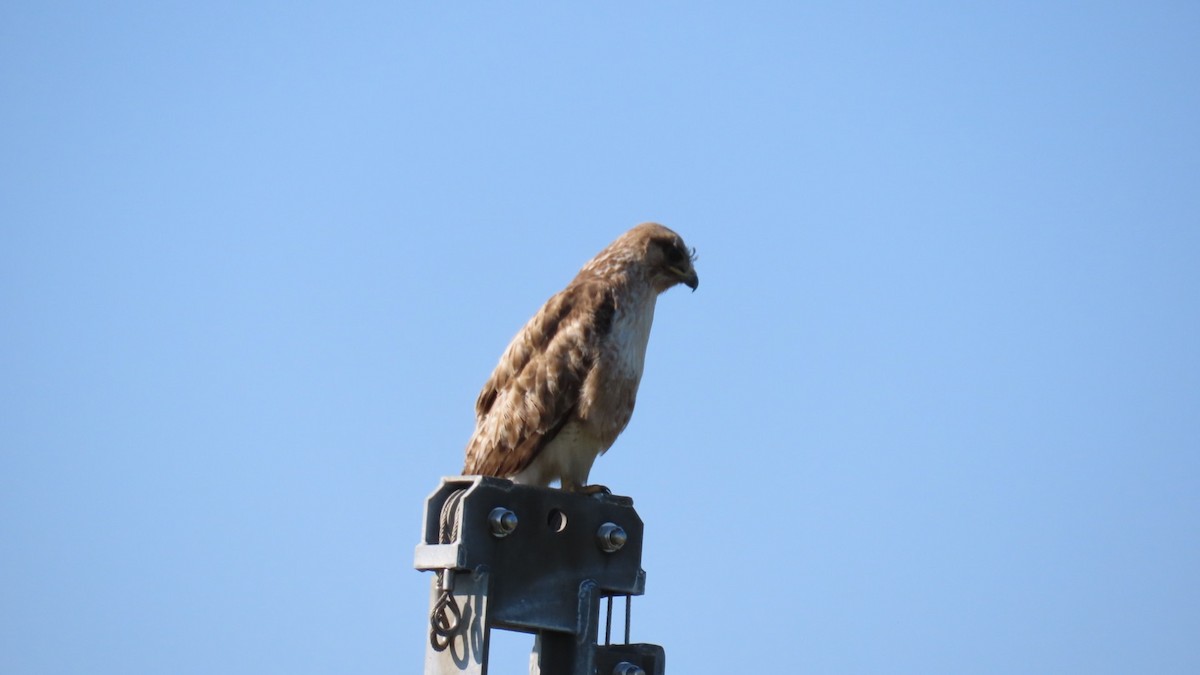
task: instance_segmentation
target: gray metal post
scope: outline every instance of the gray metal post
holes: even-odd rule
[[[425,658],[425,675],[472,674],[487,675],[490,632],[494,628],[532,633],[535,638],[531,675],[664,674],[665,652],[657,645],[598,644],[600,612],[604,597],[642,595],[646,578],[641,566],[643,523],[626,496],[576,494],[553,489],[516,485],[507,480],[477,476],[446,477],[426,502],[424,538],[415,551],[415,568],[438,572],[432,582],[430,639]]]

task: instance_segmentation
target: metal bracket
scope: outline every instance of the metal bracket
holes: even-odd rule
[[[551,675],[589,675],[619,672],[661,674],[666,655],[657,645],[597,645],[601,601],[604,597],[642,595],[646,578],[641,566],[643,526],[630,498],[605,494],[589,495],[521,485],[499,478],[476,476],[446,477],[426,501],[424,537],[415,552],[415,569],[440,572],[432,584],[431,608],[452,601],[461,616],[441,648],[426,647],[425,675],[456,673],[486,674],[490,629],[497,628],[536,634],[531,673]]]

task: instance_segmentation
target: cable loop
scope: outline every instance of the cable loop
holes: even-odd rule
[[[452,643],[454,636],[458,631],[462,615],[451,589],[447,588],[441,591],[430,615],[430,639],[432,648],[439,652],[443,651]]]
[[[462,616],[461,611],[453,594],[453,571],[449,569],[439,572],[439,594],[430,614],[430,643],[434,650],[440,652],[448,648],[459,630]],[[439,544],[450,544],[457,540],[459,535],[459,508],[461,501],[468,489],[464,488],[451,493],[443,504],[440,515]]]

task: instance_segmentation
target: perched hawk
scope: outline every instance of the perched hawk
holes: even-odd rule
[[[549,299],[512,340],[476,401],[476,428],[467,445],[464,473],[507,477],[518,483],[545,486],[558,479],[565,490],[592,491],[586,482],[595,458],[606,451],[629,422],[633,411],[658,294],[682,282],[695,291],[699,282],[693,266],[694,255],[678,234],[660,224],[646,222],[626,232],[588,262],[566,288]]]

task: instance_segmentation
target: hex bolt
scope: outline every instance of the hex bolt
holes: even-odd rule
[[[613,675],[646,675],[644,669],[637,665],[629,662],[620,662],[613,668]]]
[[[518,519],[516,514],[509,509],[502,507],[496,507],[489,514],[488,519],[491,529],[493,535],[498,538],[503,538],[515,531],[518,525]]]
[[[622,548],[625,544],[627,540],[627,535],[623,528],[611,522],[607,522],[601,525],[597,533],[597,544],[605,553],[612,553]]]

